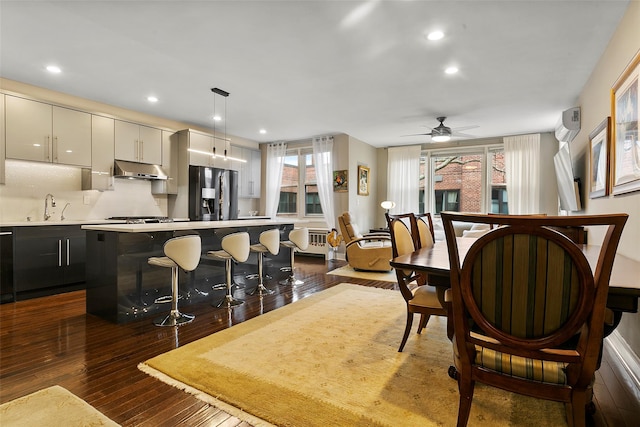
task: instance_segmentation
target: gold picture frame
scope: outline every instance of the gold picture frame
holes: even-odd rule
[[[590,172],[589,193],[590,199],[607,196],[610,191],[610,161],[611,121],[611,117],[606,117],[589,135],[589,146]]]
[[[640,67],[640,49],[614,84],[611,90],[611,118],[612,122],[611,177],[612,195],[618,195],[640,190],[640,139],[638,125],[640,121],[639,95]]]
[[[357,195],[369,196],[370,169],[367,167],[359,165],[357,170],[358,174],[358,188]]]

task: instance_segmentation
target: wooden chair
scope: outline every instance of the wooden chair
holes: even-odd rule
[[[431,315],[447,316],[447,311],[444,305],[444,289],[427,285],[425,276],[417,272],[395,269],[399,288],[406,303],[407,311],[407,317],[405,331],[398,351],[402,352],[408,338],[412,325],[414,314],[418,312],[421,316],[418,330],[419,335],[425,327]],[[387,221],[391,238],[393,257],[417,251],[417,227],[415,215],[411,214],[393,215],[385,214]],[[409,287],[411,282],[416,282],[415,286]]]
[[[454,357],[460,396],[457,426],[465,426],[468,420],[476,381],[514,392],[539,398],[565,402],[569,426],[585,426],[585,409],[591,406],[592,386],[601,351],[605,310],[610,276],[617,246],[628,214],[562,217],[477,215],[441,213],[448,246],[451,270],[452,312],[454,323]],[[593,273],[580,247],[552,228],[560,226],[607,226],[597,265]],[[500,226],[478,239],[470,248],[461,266],[452,220],[472,222],[491,222]]]

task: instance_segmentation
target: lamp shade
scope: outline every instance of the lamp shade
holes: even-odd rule
[[[395,202],[386,200],[386,201],[381,202],[381,206],[382,208],[387,210],[392,209],[396,206]]]

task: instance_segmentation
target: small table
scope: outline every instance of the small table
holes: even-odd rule
[[[617,253],[613,266],[608,294],[607,307],[614,312],[614,322],[612,326],[605,329],[605,336],[612,332],[619,323],[623,312],[637,312],[640,295],[640,262]],[[433,247],[420,249],[412,253],[393,258],[390,263],[392,267],[426,272],[429,276],[429,283],[435,286],[450,287],[449,276],[449,255],[446,241],[437,241]],[[600,246],[590,245],[581,245],[584,253],[592,268],[595,266],[600,250]],[[464,260],[466,253],[477,239],[460,237],[457,240],[460,259]]]

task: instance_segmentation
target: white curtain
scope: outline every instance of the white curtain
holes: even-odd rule
[[[332,164],[333,144],[333,137],[329,136],[315,137],[312,142],[313,146],[313,153],[319,197],[324,217],[329,229],[336,228],[335,219],[333,197],[333,168]]]
[[[539,214],[540,186],[540,134],[507,137],[504,138],[505,165],[509,214]]]
[[[276,218],[278,208],[282,174],[286,152],[286,143],[274,143],[267,146],[266,165],[266,179],[265,206],[265,215],[271,218]]]
[[[396,204],[394,208],[389,211],[393,214],[410,213],[410,212],[417,213],[419,206],[419,170],[421,146],[417,145],[416,146],[390,147],[388,151],[387,198]]]

